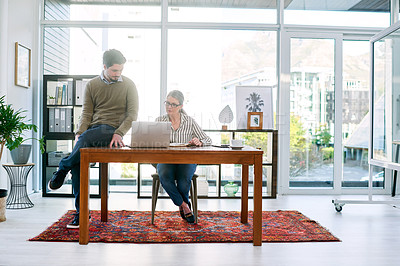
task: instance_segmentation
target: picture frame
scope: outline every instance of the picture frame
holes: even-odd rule
[[[247,129],[262,129],[263,127],[263,112],[248,112],[247,123]]]
[[[235,121],[237,129],[247,129],[248,127],[247,123],[248,119],[247,112],[262,112],[263,119],[262,128],[260,129],[274,129],[273,94],[274,86],[254,86],[248,85],[244,86],[240,85],[241,86],[235,86],[235,104],[233,104],[234,108],[234,112],[236,112]]]
[[[15,42],[15,85],[27,88],[29,88],[31,84],[31,49],[17,42]]]

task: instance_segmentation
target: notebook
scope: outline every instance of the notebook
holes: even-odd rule
[[[171,126],[171,122],[153,122],[137,121],[132,122],[131,137],[131,143],[130,147],[168,147],[170,143]]]

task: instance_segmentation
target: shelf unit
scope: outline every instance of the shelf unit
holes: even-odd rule
[[[97,75],[43,75],[43,135],[45,136],[46,150],[42,157],[43,166],[42,169],[42,195],[45,197],[73,197],[71,179],[67,175],[67,180],[63,187],[56,191],[52,191],[48,189],[47,185],[53,174],[58,168],[58,162],[69,153],[72,149],[75,136],[73,133],[78,123],[82,108],[83,93],[86,84],[84,83]],[[91,197],[100,197],[100,186],[93,186],[91,193]],[[98,184],[99,174],[92,173],[94,183]],[[98,173],[99,167],[93,166],[93,171]]]

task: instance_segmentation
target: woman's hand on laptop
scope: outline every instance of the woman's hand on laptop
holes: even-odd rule
[[[197,138],[193,138],[190,142],[189,140],[189,145],[196,146],[202,146],[202,142]]]
[[[113,134],[113,136],[109,146],[111,149],[114,145],[116,147],[120,146],[118,147],[122,147],[126,146],[124,144],[121,136],[117,134]]]

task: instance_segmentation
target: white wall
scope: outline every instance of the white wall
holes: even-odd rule
[[[36,106],[38,106],[34,98],[38,93],[37,79],[32,76],[31,87],[27,88],[21,87],[14,85],[15,46],[15,41],[31,49],[32,55],[32,73],[38,73],[37,69],[37,58],[38,50],[37,39],[39,23],[38,19],[39,5],[37,0],[0,0],[0,37],[0,54],[1,63],[0,66],[1,79],[0,95],[6,95],[7,103],[12,104],[15,109],[21,108],[27,110],[25,114],[27,119],[31,119],[31,123],[38,125],[37,119],[34,116],[38,111]],[[4,187],[7,176],[3,168],[1,169],[0,176],[0,187]],[[3,152],[2,163],[12,162],[8,150]],[[32,174],[29,175],[27,188],[29,193],[32,188]],[[39,166],[35,155],[33,162],[31,156],[30,161],[37,164],[35,168]],[[39,175],[34,174],[34,182],[36,185]],[[24,135],[27,137],[32,137],[32,133],[28,132]],[[5,52],[2,53],[3,45],[5,45]],[[8,14],[7,19],[4,19],[4,14]]]

